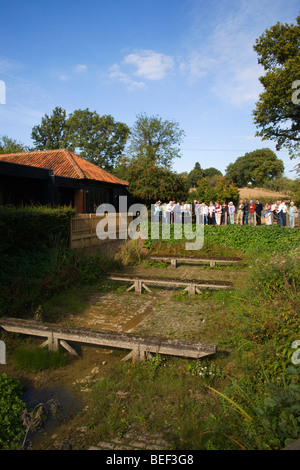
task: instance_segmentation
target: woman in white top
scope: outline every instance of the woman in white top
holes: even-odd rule
[[[208,224],[211,225],[215,223],[215,207],[212,201],[210,201],[210,205],[208,207]]]
[[[228,210],[229,214],[230,224],[234,224],[234,219],[235,207],[233,203],[234,202],[230,202],[228,206]]]

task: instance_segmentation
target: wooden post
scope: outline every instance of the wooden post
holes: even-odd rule
[[[51,336],[48,337],[48,341],[47,342],[49,350],[54,352],[58,351],[59,347],[59,345],[58,338],[55,337],[52,332]]]
[[[135,292],[136,292],[140,294],[142,293],[142,282],[139,280],[135,280],[135,284],[134,282],[135,288]]]
[[[177,259],[175,258],[171,258],[171,267],[177,268]]]

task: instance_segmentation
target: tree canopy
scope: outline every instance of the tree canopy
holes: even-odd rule
[[[232,201],[235,205],[238,201],[239,197],[239,191],[237,185],[234,183],[229,181],[226,177],[218,175],[214,175],[212,178],[206,177],[199,181],[197,189],[190,194],[189,199],[190,201],[195,200],[199,200],[200,203],[205,202],[208,206],[211,201],[215,202],[218,201],[221,203],[224,201],[228,202]]]
[[[204,173],[199,162],[196,162],[194,168],[190,172],[188,175],[187,180],[188,187],[191,188],[197,187],[198,183],[199,180],[203,178],[204,174]]]
[[[31,135],[36,150],[52,150],[62,148],[69,148],[71,145],[69,141],[68,134],[68,129],[66,111],[60,107],[56,107],[50,116],[47,114],[44,115],[41,120],[41,124],[33,127]]]
[[[3,135],[0,139],[0,154],[5,154],[22,152],[26,152],[30,150],[30,148],[22,143],[15,140],[5,135]]]
[[[300,111],[299,100],[295,99],[300,93],[300,83],[299,79],[300,61],[300,15],[297,18],[297,24],[284,24],[278,23],[265,31],[256,41],[254,48],[258,55],[258,61],[264,68],[265,73],[259,79],[265,90],[260,95],[254,111],[253,110],[254,121],[258,129],[256,135],[262,137],[263,140],[272,140],[276,142],[276,149],[279,150],[283,147],[288,148],[291,158],[299,156],[300,144]]]
[[[237,158],[235,162],[228,165],[226,169],[226,178],[241,187],[251,184],[258,187],[264,185],[266,181],[268,181],[272,178],[283,175],[284,167],[282,160],[278,159],[275,153],[271,150],[267,148],[263,148],[245,154],[244,156]]]
[[[80,156],[103,168],[110,170],[113,168],[117,159],[121,154],[125,147],[129,133],[129,127],[125,124],[114,120],[112,116],[108,115],[100,116],[96,111],[92,112],[88,109],[82,110],[76,110],[68,116],[65,110],[57,106],[53,111],[51,116],[45,115],[42,119],[40,125],[36,125],[32,130],[32,138],[35,145],[35,149],[40,150],[66,148],[78,152]]]
[[[179,147],[184,135],[184,131],[180,128],[178,123],[173,121],[163,120],[158,116],[148,116],[144,113],[138,115],[135,123],[130,133],[130,137],[128,151],[129,158],[134,159],[142,159],[146,162],[165,168],[170,168],[175,158],[180,156]]]
[[[158,116],[148,116],[144,114],[140,114],[130,132],[129,143],[126,154],[121,157],[114,171],[116,175],[129,182],[129,189],[134,198],[144,202],[149,205],[159,199],[163,201],[170,200],[186,199],[187,195],[186,190],[186,181],[184,177],[172,172],[171,167],[174,158],[179,157],[179,145],[183,136],[183,132],[179,127],[178,123],[170,121],[164,120]]]

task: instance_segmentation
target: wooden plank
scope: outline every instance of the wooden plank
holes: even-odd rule
[[[237,263],[242,260],[238,259],[234,259],[208,258],[190,257],[172,256],[151,256],[150,255],[149,260],[170,262],[172,266],[177,267],[177,263],[180,262],[188,264],[207,263],[211,264],[209,265],[211,266],[215,266],[215,264],[232,264]]]
[[[137,283],[139,281],[145,284],[149,284],[165,286],[172,287],[185,287],[193,285],[198,288],[226,289],[233,288],[232,283],[219,283],[207,281],[204,282],[196,280],[188,280],[188,279],[184,281],[175,279],[145,278],[139,277],[139,278],[127,276],[111,275],[106,277],[111,280]],[[130,290],[134,287],[131,285]]]
[[[142,361],[150,353],[171,355],[194,358],[199,358],[216,353],[216,345],[203,343],[191,343],[184,341],[138,336],[126,333],[120,333],[100,330],[76,329],[65,329],[52,324],[47,324],[29,320],[2,318],[0,321],[0,326],[7,331],[17,333],[41,337],[46,337],[49,339],[43,345],[47,344],[49,348],[54,350],[58,347],[59,341],[65,347],[67,341],[103,346],[113,348],[131,350],[132,356]]]

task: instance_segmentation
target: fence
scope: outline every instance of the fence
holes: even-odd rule
[[[83,248],[100,245],[114,239],[122,239],[126,238],[127,229],[129,224],[133,219],[133,215],[125,213],[116,214],[112,213],[112,214],[99,215],[93,214],[79,214],[72,218],[71,222],[70,245],[71,248]],[[107,222],[105,229],[108,237],[105,239],[100,239],[97,235],[97,224],[105,218]]]

